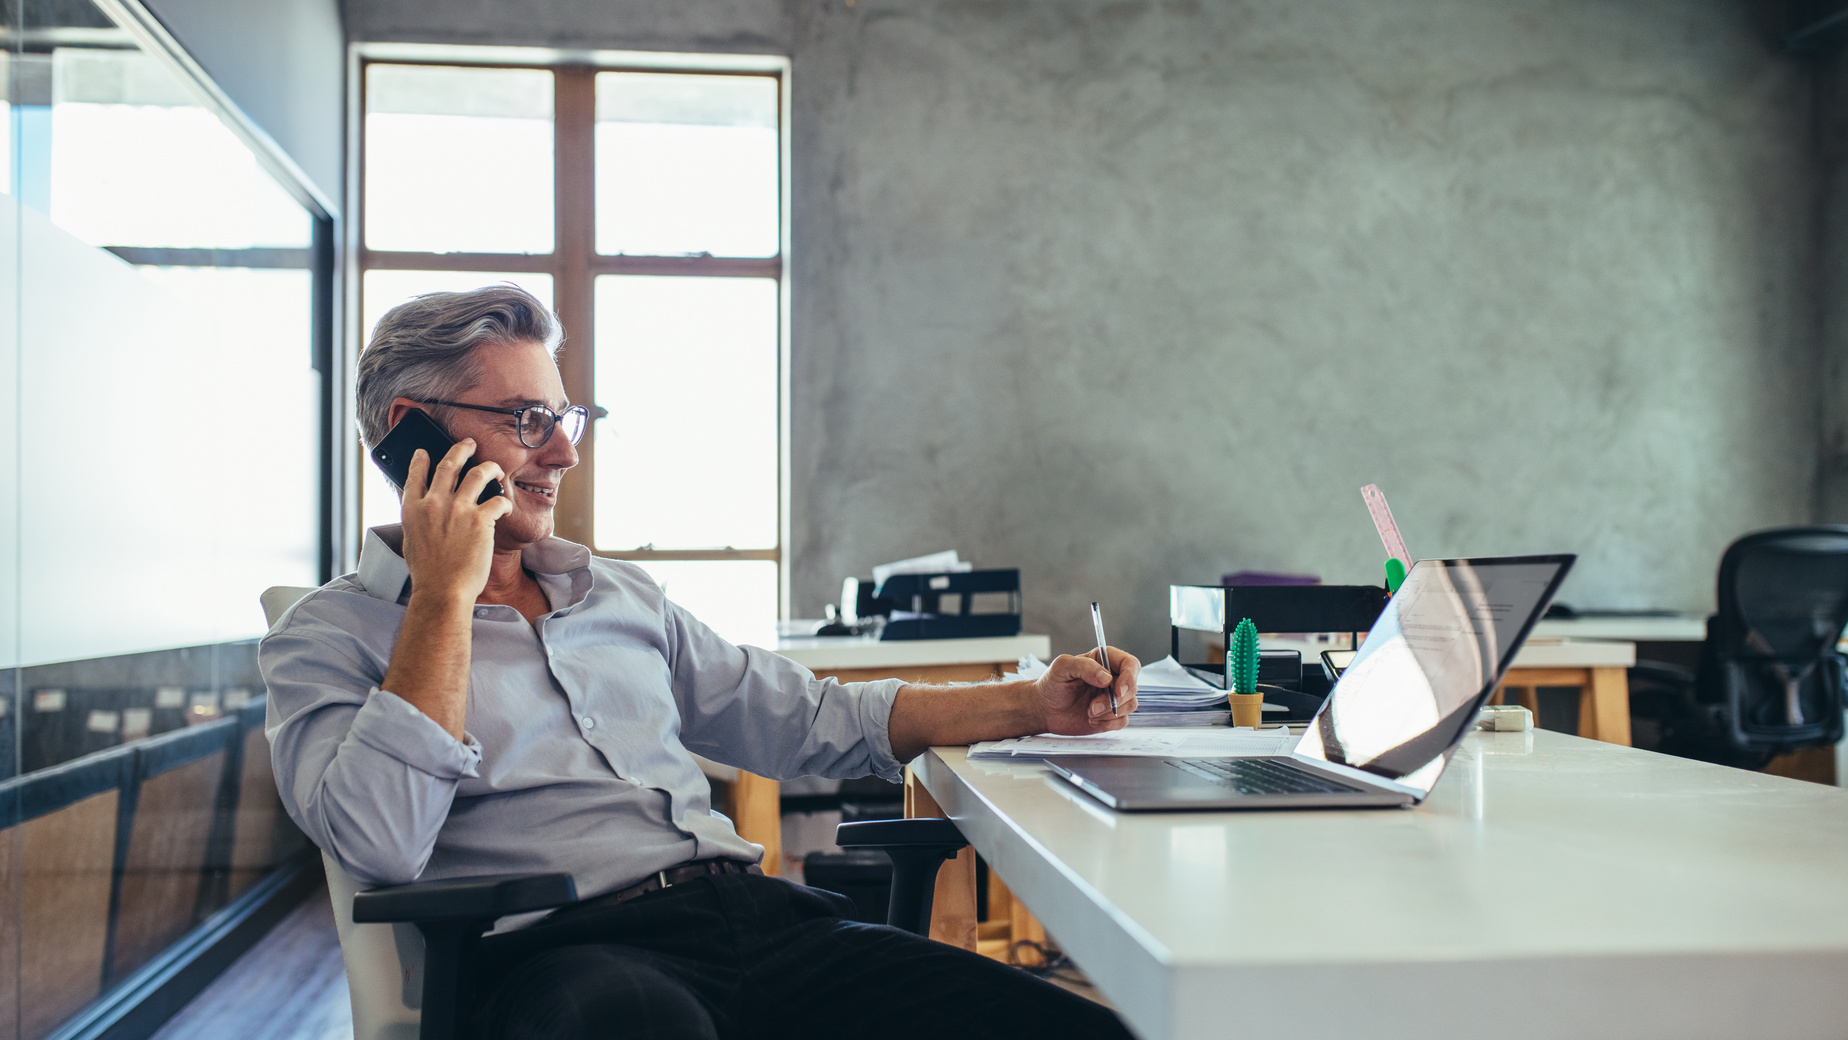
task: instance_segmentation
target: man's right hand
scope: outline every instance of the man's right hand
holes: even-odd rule
[[[472,604],[483,590],[490,574],[496,522],[513,509],[506,496],[497,496],[484,503],[477,502],[489,481],[503,478],[503,468],[489,460],[471,469],[457,486],[457,475],[475,451],[476,441],[466,437],[453,446],[435,468],[434,478],[427,477],[431,463],[426,452],[418,450],[411,459],[402,501],[403,554],[411,574],[413,594],[428,594],[446,602]]]

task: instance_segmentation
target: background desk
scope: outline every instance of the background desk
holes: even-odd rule
[[[1050,659],[1050,638],[1042,634],[1002,638],[898,641],[883,642],[867,637],[783,637],[776,639],[775,652],[810,669],[819,677],[832,677],[844,682],[897,678],[919,683],[998,680],[1004,671],[1013,669],[1020,658],[1030,654]],[[724,808],[743,838],[766,847],[763,868],[769,875],[782,873],[780,790],[776,781],[702,759],[702,768],[712,777],[729,783]]]
[[[1506,699],[1524,705],[1539,718],[1539,687],[1572,687],[1581,691],[1577,734],[1627,746],[1631,743],[1627,671],[1636,661],[1635,643],[1610,639],[1586,639],[1568,635],[1574,629],[1566,629],[1564,634],[1535,632],[1520,650],[1490,703],[1501,703]],[[1325,645],[1276,639],[1264,641],[1264,648],[1299,650],[1306,667],[1316,667]]]
[[[1663,642],[1700,642],[1706,638],[1706,618],[1692,615],[1671,615],[1667,616],[1594,616],[1569,619],[1544,619],[1536,623],[1532,639],[1611,640],[1638,643]]]
[[[963,748],[934,748],[914,766],[929,793],[1144,1040],[1247,1036],[1419,1038],[1479,1032],[1499,1037],[1740,1038],[1840,1036],[1848,1019],[1848,791],[1647,753],[1546,731],[1470,736],[1426,804],[1414,810],[1117,814],[1052,779],[1036,764],[966,762]]]
[[[1635,643],[1612,641],[1551,641],[1536,636],[1521,648],[1490,703],[1501,703],[1508,695],[1540,717],[1537,689],[1544,687],[1574,687],[1580,691],[1577,735],[1627,746],[1631,744],[1627,670],[1636,663]]]
[[[1516,689],[1518,701],[1531,709],[1537,706],[1537,686],[1572,685],[1581,689],[1578,734],[1623,744],[1631,743],[1626,669],[1640,656],[1693,668],[1706,633],[1706,618],[1693,615],[1643,616],[1591,616],[1570,619],[1544,619],[1537,623],[1530,639],[1538,641],[1565,640],[1576,646],[1600,640],[1629,646],[1629,658],[1621,668],[1588,671],[1586,683],[1557,682],[1558,674],[1510,675],[1503,686]]]

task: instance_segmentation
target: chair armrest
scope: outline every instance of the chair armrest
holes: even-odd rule
[[[357,894],[352,902],[354,923],[418,922],[453,920],[490,920],[504,916],[556,907],[577,901],[573,875],[563,873],[494,875],[426,881],[375,889]]]
[[[945,846],[958,849],[966,845],[967,841],[951,820],[940,818],[911,818],[907,819],[864,821],[842,823],[837,828],[835,843],[841,847],[867,847],[888,848],[914,846]]]
[[[887,924],[928,937],[936,876],[944,860],[953,859],[969,844],[952,820],[940,818],[911,818],[894,820],[859,821],[839,824],[836,833],[836,845],[843,847],[865,847],[883,850],[892,860],[893,872]]]

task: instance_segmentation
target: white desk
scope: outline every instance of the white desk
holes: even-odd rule
[[[1116,815],[1029,764],[966,762],[963,748],[937,748],[913,764],[927,790],[1144,1040],[1277,1036],[1383,1040],[1481,1034],[1501,1038],[1814,1038],[1848,1031],[1848,792],[1545,732],[1471,735],[1424,807],[1406,810]]]

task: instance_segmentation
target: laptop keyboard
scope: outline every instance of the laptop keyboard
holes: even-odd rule
[[[1354,793],[1357,788],[1321,777],[1280,760],[1265,758],[1167,760],[1176,768],[1248,795],[1336,793]]]

